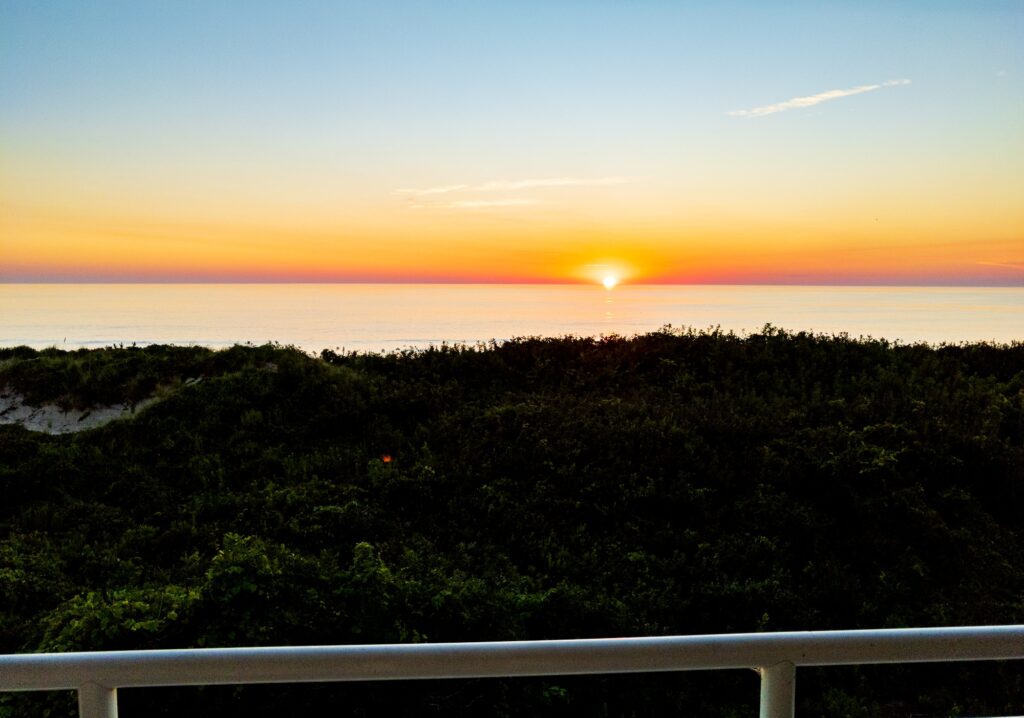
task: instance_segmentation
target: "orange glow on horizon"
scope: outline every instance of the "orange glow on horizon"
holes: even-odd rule
[[[54,215],[17,207],[0,219],[2,281],[502,283],[567,283],[604,284],[606,277],[628,284],[991,284],[1017,287],[1024,284],[1024,267],[1020,263],[1021,240],[1005,229],[1000,239],[964,242],[957,234],[916,233],[905,227],[891,235],[873,226],[796,226],[780,223],[699,226],[672,216],[644,225],[621,218],[576,226],[572,217],[514,222],[485,217],[433,219],[427,224],[375,215],[347,221],[290,224],[280,217],[275,222],[179,221],[89,213]]]

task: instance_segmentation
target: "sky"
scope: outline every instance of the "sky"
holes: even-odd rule
[[[697,2],[588,0],[307,2],[0,0],[0,281],[598,282],[607,277],[633,283],[1024,285],[1024,4],[1019,1]]]

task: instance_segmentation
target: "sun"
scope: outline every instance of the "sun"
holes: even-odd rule
[[[605,259],[579,265],[566,272],[567,278],[571,276],[573,280],[594,286],[601,286],[606,290],[611,290],[625,283],[630,283],[633,278],[637,276],[636,269],[621,259]]]

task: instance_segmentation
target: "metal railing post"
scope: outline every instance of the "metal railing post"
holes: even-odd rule
[[[80,718],[117,718],[118,714],[116,688],[110,688],[93,683],[87,683],[77,687]]]
[[[793,718],[795,709],[795,665],[787,660],[772,665],[758,668],[761,678],[760,705],[759,718]]]

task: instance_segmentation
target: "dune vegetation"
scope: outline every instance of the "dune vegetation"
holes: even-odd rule
[[[1024,344],[939,346],[789,333],[768,327],[752,335],[667,330],[633,338],[526,338],[484,347],[445,347],[389,354],[309,354],[283,346],[237,346],[223,351],[173,346],[119,347],[88,351],[0,349],[0,386],[34,404],[52,403],[70,410],[159,399],[129,418],[61,436],[0,425],[0,653],[210,646],[464,641],[1013,623],[1024,623]],[[757,715],[757,676],[749,670],[687,674],[142,690],[121,691],[121,716],[435,715],[542,716]],[[1024,665],[982,663],[800,670],[797,712],[805,715],[893,716],[1009,713],[1024,701]],[[0,716],[75,716],[74,694],[0,694]]]

